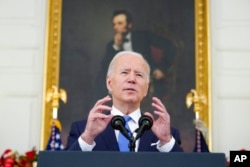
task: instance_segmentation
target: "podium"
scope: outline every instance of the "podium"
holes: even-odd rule
[[[38,157],[38,167],[226,167],[226,161],[224,153],[182,153],[176,152],[170,153],[148,152],[126,152],[128,153],[120,152],[92,152],[70,151],[40,151]]]

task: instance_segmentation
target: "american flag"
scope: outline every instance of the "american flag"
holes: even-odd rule
[[[61,126],[59,120],[54,119],[52,122],[51,133],[46,149],[46,150],[51,151],[59,151],[64,149],[64,147],[62,143],[61,136]]]
[[[197,129],[196,130],[196,135],[195,146],[193,152],[209,152],[209,148],[208,147],[205,139],[201,131]]]

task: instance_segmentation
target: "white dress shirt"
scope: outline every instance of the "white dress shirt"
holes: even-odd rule
[[[123,50],[126,51],[133,51],[132,44],[131,36],[132,36],[131,32],[130,32],[125,36],[126,40],[126,41],[122,43]],[[122,49],[120,48],[114,44],[113,43],[113,48],[118,51],[118,50]]]

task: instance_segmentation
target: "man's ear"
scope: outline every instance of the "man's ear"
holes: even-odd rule
[[[128,25],[128,29],[131,30],[133,25],[131,24],[133,23],[129,23]]]
[[[109,77],[106,77],[106,86],[109,92],[113,91],[111,90],[111,86],[110,85],[111,81]]]
[[[146,97],[149,91],[150,83],[148,83],[147,86],[144,96],[145,97]]]

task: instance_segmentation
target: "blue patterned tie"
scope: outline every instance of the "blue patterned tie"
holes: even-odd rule
[[[129,146],[129,140],[120,132],[119,131],[118,139],[118,143],[120,151],[121,152],[128,152],[130,151]],[[126,122],[125,127],[129,132],[129,134],[131,134],[130,127],[129,129],[128,123],[131,119],[131,117],[126,115],[124,116],[123,116]]]

